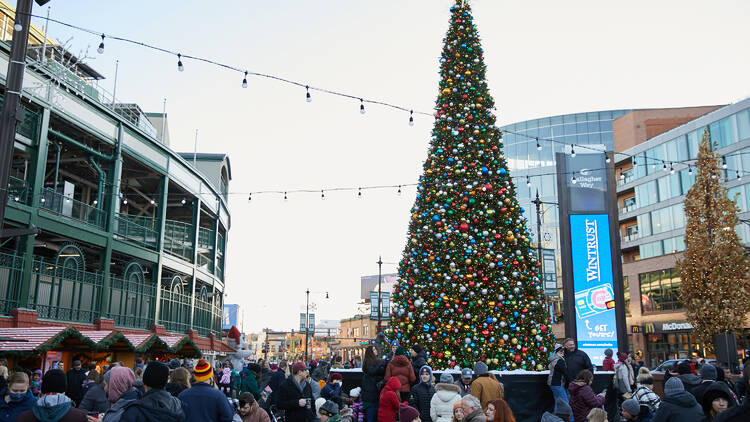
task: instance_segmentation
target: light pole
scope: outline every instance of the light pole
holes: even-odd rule
[[[377,262],[379,268],[378,271],[378,299],[377,308],[378,306],[377,313],[377,329],[378,333],[382,331],[382,314],[381,293],[382,271],[382,256],[379,256],[379,260]]]
[[[304,360],[306,364],[308,361],[308,349],[309,325],[309,297],[311,292],[308,287],[306,291],[306,301],[305,326],[305,345]],[[329,296],[328,292],[324,292],[326,296],[324,297],[329,300]],[[322,292],[312,292],[315,293],[324,293]],[[314,333],[314,326],[313,328],[313,335]]]
[[[541,228],[541,217],[543,213],[541,211],[541,204],[555,205],[559,205],[554,202],[545,202],[540,200],[539,192],[537,189],[535,199],[531,202],[536,205],[537,227],[537,248],[538,260],[540,267],[540,273],[542,276],[542,280],[544,283],[544,268],[542,258]]]

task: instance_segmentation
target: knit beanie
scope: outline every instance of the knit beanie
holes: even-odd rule
[[[417,344],[415,344],[411,346],[411,349],[415,351],[418,354],[423,350],[421,346]]]
[[[343,380],[342,374],[337,372],[332,372],[329,376],[329,380],[332,382],[338,380]]]
[[[395,352],[396,355],[407,356],[407,352],[406,348],[402,346],[398,346]]]
[[[605,349],[604,353],[605,355],[606,356],[611,358],[613,355],[613,350],[611,349]]]
[[[333,417],[333,416],[338,414],[339,410],[339,408],[337,404],[332,401],[328,400],[318,409],[318,413],[329,417]]]
[[[352,398],[358,398],[361,394],[361,387],[357,387],[351,390],[350,389],[349,396]]]
[[[164,389],[167,383],[169,375],[169,368],[164,363],[157,361],[150,361],[147,365],[143,375],[143,384],[154,389]]]
[[[713,366],[709,364],[706,364],[701,367],[700,371],[700,375],[703,380],[717,380],[717,369]]]
[[[315,404],[316,412],[319,411],[319,410],[323,404],[325,404],[327,400],[326,399],[321,397],[315,400]]]
[[[297,362],[292,365],[292,374],[296,374],[301,371],[305,370],[306,368],[305,364],[302,362]]]
[[[53,369],[46,372],[43,377],[42,384],[42,394],[55,393],[66,393],[67,382],[65,373],[61,370],[57,369]]]
[[[637,416],[640,412],[640,405],[638,401],[632,398],[631,398],[624,401],[623,402],[621,406],[623,410],[630,414],[632,416]]]
[[[197,382],[206,382],[211,379],[213,375],[213,371],[211,365],[203,359],[200,359],[195,367],[194,372],[194,377]]]
[[[489,370],[487,365],[483,362],[479,361],[475,363],[474,370],[475,375],[479,376],[487,374]]]
[[[679,375],[691,374],[692,373],[692,369],[689,361],[685,360],[685,361],[680,362],[677,367],[677,371]]]
[[[446,383],[450,384],[453,383],[453,379],[452,375],[446,372],[443,372],[440,377],[440,383]]]
[[[461,401],[460,399],[456,401],[453,406],[453,412],[455,413],[456,410],[462,408],[462,399]]]
[[[664,384],[664,397],[669,396],[685,390],[684,385],[680,379],[676,377],[672,377]]]
[[[564,419],[565,420],[569,419],[572,412],[572,410],[568,403],[561,398],[557,398],[556,403],[557,409],[555,415]]]
[[[169,369],[176,369],[180,367],[181,365],[181,363],[179,359],[174,358],[170,360],[168,364]]]
[[[419,412],[414,408],[408,405],[400,404],[399,409],[399,422],[412,422],[419,417]]]

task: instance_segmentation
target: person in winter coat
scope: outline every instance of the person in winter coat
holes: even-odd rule
[[[658,409],[650,422],[701,422],[704,418],[703,410],[697,402],[692,394],[686,391],[682,381],[677,377],[672,377],[666,383],[664,387],[664,397]]]
[[[549,372],[547,383],[551,390],[555,401],[555,405],[554,412],[557,413],[557,403],[559,398],[566,403],[570,402],[567,390],[565,386],[567,382],[567,366],[564,357],[564,349],[562,345],[556,344],[554,353],[550,359],[548,366]]]
[[[632,396],[638,402],[640,406],[646,406],[652,414],[656,412],[661,402],[661,400],[657,394],[653,390],[654,379],[649,372],[644,374],[639,374],[637,380],[637,387]]]
[[[724,372],[709,364],[704,364],[700,370],[702,381],[701,383],[693,388],[692,393],[699,404],[703,404],[704,394],[710,389],[719,389],[724,391],[729,397],[730,405],[733,406],[739,404],[733,391],[732,391],[727,383],[719,382],[717,380],[719,371]]]
[[[251,393],[246,392],[239,395],[239,408],[238,413],[242,422],[270,422],[270,418],[268,414],[265,410],[261,409],[254,397]]]
[[[410,406],[403,404],[399,405],[399,421],[410,422],[420,422],[420,418],[418,410]]]
[[[42,391],[43,397],[34,402],[31,408],[21,413],[16,420],[18,422],[87,422],[86,412],[74,407],[74,402],[64,394],[67,388],[67,378],[65,373],[58,369],[48,370],[44,375],[42,385]]]
[[[408,359],[406,357],[406,350],[403,346],[399,346],[396,351],[396,355],[387,365],[384,378],[387,383],[390,378],[395,377],[399,378],[400,388],[400,392],[406,395],[411,391],[411,383],[416,381],[416,375],[412,366]],[[405,399],[408,397],[402,397]]]
[[[310,384],[306,380],[308,373],[305,363],[297,362],[292,367],[292,375],[288,378],[280,385],[277,405],[280,409],[285,410],[285,422],[312,422],[314,418],[312,407],[313,400],[314,401]]]
[[[541,422],[567,422],[572,421],[572,411],[568,403],[560,398],[557,398],[555,404],[555,410],[554,414],[546,412],[542,415]]]
[[[688,393],[693,394],[693,390],[701,383],[701,378],[692,372],[692,367],[689,361],[686,360],[679,363],[677,367],[678,377],[682,381],[684,388]]]
[[[211,365],[201,358],[195,366],[194,375],[196,381],[191,388],[187,389],[180,393],[178,397],[187,407],[186,418],[186,422],[232,422],[234,411],[232,407],[227,400],[227,396],[221,391],[215,388],[213,372]]]
[[[366,350],[362,366],[362,385],[361,396],[366,422],[375,422],[377,414],[377,407],[380,397],[380,389],[378,384],[383,382],[387,365],[377,357],[377,349],[373,346],[369,346]]]
[[[66,375],[67,381],[67,388],[66,395],[78,405],[80,402],[83,396],[82,390],[84,381],[86,380],[86,372],[82,369],[80,360],[75,360],[73,363],[73,368],[68,371]]]
[[[313,400],[317,400],[317,399],[321,398],[321,393],[322,389],[319,382],[314,381],[311,377],[311,376],[308,370],[307,375],[305,381],[310,385],[312,394],[313,394]]]
[[[621,414],[623,419],[627,422],[650,422],[653,416],[653,414],[647,406],[640,405],[638,401],[632,398],[623,401],[621,408]]]
[[[419,383],[414,386],[411,390],[412,396],[411,404],[419,411],[421,422],[432,422],[430,411],[431,402],[432,398],[435,393],[435,389],[433,385],[433,379],[432,370],[429,366],[425,365],[419,369]]]
[[[361,398],[361,387],[357,387],[349,391],[349,396],[352,401],[350,408],[352,412],[352,422],[365,422],[365,412]]]
[[[471,385],[470,395],[477,397],[480,401],[482,407],[481,411],[485,412],[487,405],[491,400],[504,398],[504,389],[496,379],[489,372],[488,366],[484,362],[478,361],[474,367],[474,371],[476,378]]]
[[[613,356],[613,350],[611,349],[605,349],[604,354],[605,354],[605,358],[603,359],[602,368],[603,371],[614,371],[615,369],[615,362],[612,356]]]
[[[496,399],[489,402],[487,408],[486,417],[487,415],[487,422],[516,422],[514,415],[508,404],[502,399]]]
[[[635,382],[634,372],[632,367],[628,361],[628,355],[623,352],[617,352],[618,361],[615,367],[615,376],[618,384],[616,385],[620,400],[624,400],[628,398],[632,395],[632,386]]]
[[[245,368],[241,371],[242,380],[240,388],[240,393],[246,392],[250,392],[255,397],[256,401],[260,399],[260,390],[258,382],[259,375],[260,369],[259,365],[255,364],[250,364]]]
[[[14,422],[22,412],[31,409],[36,400],[29,386],[29,380],[28,375],[22,372],[15,372],[8,378],[7,385],[0,393],[1,398],[0,401],[0,422]]]
[[[109,407],[109,402],[102,383],[102,378],[96,370],[90,370],[87,379],[93,381],[87,384],[82,399],[78,408],[90,412],[104,413]]]
[[[575,340],[568,338],[564,340],[563,345],[565,348],[564,356],[568,372],[568,376],[567,378],[568,382],[575,380],[580,372],[585,369],[593,373],[594,371],[594,367],[588,355],[584,352],[578,349],[577,348]]]
[[[326,384],[322,389],[320,393],[320,397],[321,397],[334,402],[339,406],[339,408],[343,407],[343,404],[341,396],[342,392],[342,375],[339,373],[330,373],[328,380]]]
[[[412,367],[416,376],[418,374],[422,367],[426,365],[426,353],[420,345],[414,343],[409,351],[411,359]],[[415,381],[419,384],[419,378]],[[411,383],[414,384],[414,382]]]
[[[574,381],[569,384],[568,388],[570,395],[570,406],[572,410],[575,422],[585,422],[590,410],[594,408],[601,408],[604,403],[604,394],[596,395],[591,387],[593,380],[593,374],[588,370],[584,368],[579,374]]]
[[[458,381],[457,380],[454,384],[459,387],[461,398],[468,394],[470,394],[470,390],[473,377],[473,372],[471,368],[463,368],[461,371],[461,375]]]
[[[176,397],[184,390],[190,388],[190,384],[191,374],[187,369],[181,367],[171,371],[169,377],[169,382],[165,385],[165,390],[175,397]]]
[[[737,406],[727,387],[715,382],[704,392],[701,404],[706,417],[705,422],[713,422],[718,415],[731,407]]]
[[[328,363],[321,360],[318,365],[313,371],[311,375],[312,379],[317,382],[317,381],[324,380],[328,377]]]
[[[33,372],[32,377],[31,386],[32,394],[37,397],[41,395],[42,373],[41,369],[37,369]]]
[[[389,378],[381,392],[378,409],[378,422],[395,422],[397,414],[399,409],[400,399],[401,384],[398,377],[394,376]],[[409,367],[411,369],[410,364]]]
[[[271,389],[271,393],[269,396],[267,404],[275,405],[277,401],[278,393],[278,389],[283,382],[286,378],[286,368],[287,364],[286,361],[281,361],[278,368],[274,371],[269,382],[269,388]],[[239,381],[237,383],[236,391],[239,392],[241,381],[238,376]]]
[[[126,405],[119,422],[183,422],[187,419],[182,401],[164,390],[168,380],[169,369],[164,363],[157,361],[149,361],[143,374],[143,381],[145,393],[141,399],[131,402]]]
[[[750,421],[750,394],[746,394],[741,404],[718,414],[714,420],[714,422],[745,422]],[[747,361],[744,366],[743,371],[743,376],[737,382],[737,384],[744,387],[746,392],[750,385],[750,361]]]
[[[430,402],[430,417],[433,422],[451,422],[453,417],[453,405],[461,399],[460,388],[453,383],[453,378],[450,373],[445,372],[441,374],[439,381],[435,387],[435,393]]]
[[[464,422],[487,422],[486,414],[482,411],[481,404],[478,398],[471,394],[470,395],[464,396],[461,400],[461,404],[464,416]]]
[[[103,415],[102,422],[115,422],[119,421],[126,407],[131,403],[141,398],[140,394],[133,386],[135,378],[133,371],[129,368],[125,367],[115,367],[108,372],[109,376],[106,382],[108,394],[108,398],[111,406]]]

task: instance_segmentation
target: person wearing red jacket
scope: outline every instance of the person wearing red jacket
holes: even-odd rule
[[[387,365],[384,379],[386,382],[392,377],[398,378],[400,385],[400,391],[404,400],[408,400],[408,393],[410,393],[411,384],[416,381],[416,375],[410,362],[406,356],[407,352],[403,346],[399,346],[396,351],[396,355]]]
[[[399,391],[402,387],[398,378],[394,376],[387,381],[380,395],[378,411],[378,422],[395,422],[399,409],[400,402]]]
[[[615,369],[615,362],[613,358],[612,359],[613,354],[613,350],[611,349],[607,349],[604,351],[605,357],[603,360],[602,367],[603,372],[604,371],[614,371]]]

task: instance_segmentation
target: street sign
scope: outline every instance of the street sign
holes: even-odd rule
[[[558,292],[557,289],[557,275],[556,270],[555,249],[542,249],[542,260],[544,279],[544,291],[547,296],[556,296]]]

